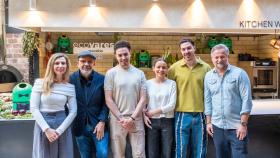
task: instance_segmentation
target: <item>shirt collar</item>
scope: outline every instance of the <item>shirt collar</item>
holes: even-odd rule
[[[228,64],[227,68],[225,72],[230,71],[232,66],[233,65]],[[217,71],[215,67],[213,70],[214,73],[217,73]]]
[[[201,59],[199,58],[201,57],[196,57],[197,64],[203,65],[201,64],[203,64]],[[184,60],[185,59],[181,59],[180,61],[180,65],[183,66],[187,66]]]

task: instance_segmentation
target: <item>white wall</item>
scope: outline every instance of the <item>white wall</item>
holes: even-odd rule
[[[152,0],[96,0],[98,7],[94,9],[88,10],[88,0],[37,0],[37,13],[28,11],[28,0],[10,0],[10,15],[9,20],[11,26],[28,27],[41,27],[46,30],[61,31],[63,30],[68,31],[159,31],[192,32],[235,32],[252,31],[256,33],[261,33],[274,32],[273,29],[269,30],[265,28],[257,30],[248,30],[244,29],[240,30],[240,26],[239,21],[244,20],[257,20],[261,21],[265,20],[280,21],[280,1],[278,0],[219,0],[160,0],[156,3],[153,3]]]

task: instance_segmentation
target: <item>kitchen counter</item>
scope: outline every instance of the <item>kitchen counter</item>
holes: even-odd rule
[[[251,113],[251,115],[273,115],[273,114],[275,115],[280,114],[280,99],[261,99],[257,100],[253,100],[253,105]]]

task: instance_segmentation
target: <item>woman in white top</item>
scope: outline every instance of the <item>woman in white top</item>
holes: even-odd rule
[[[31,95],[30,106],[31,111],[35,120],[34,132],[33,149],[32,158],[73,158],[73,145],[71,129],[69,127],[76,115],[77,111],[77,105],[76,100],[75,89],[73,85],[68,83],[69,75],[69,71],[70,65],[68,57],[62,53],[57,53],[52,55],[48,62],[46,71],[44,79],[37,79],[33,87]],[[70,113],[66,116],[65,112],[65,108],[66,102]]]
[[[147,81],[147,90],[148,100],[147,109],[144,110],[144,120],[147,127],[146,132],[146,153],[149,158],[159,158],[157,157],[166,158],[171,158],[171,150],[173,139],[174,110],[176,103],[176,83],[173,81],[166,78],[166,76],[168,69],[167,63],[161,58],[159,58],[153,62],[153,70],[155,74],[155,78],[151,79]]]

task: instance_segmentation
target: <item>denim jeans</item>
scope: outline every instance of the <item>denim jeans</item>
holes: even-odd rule
[[[151,129],[147,127],[146,130],[146,156],[149,158],[160,158],[158,157],[165,158],[171,158],[171,150],[173,139],[173,129],[174,119],[172,118],[160,118],[156,119],[151,119],[151,123],[152,129]]]
[[[206,132],[205,117],[203,113],[177,112],[175,114],[175,138],[176,142],[175,157],[178,158],[186,158],[188,154],[192,158],[205,158],[206,156],[207,134]],[[189,151],[190,153],[187,152]]]
[[[236,131],[236,129],[222,129],[217,127],[213,125],[214,134],[213,137],[216,153],[216,157],[219,158],[246,158],[248,153],[247,146],[248,140],[247,136],[241,141],[237,138]]]
[[[76,137],[76,140],[77,144],[80,154],[81,158],[91,158],[92,156],[92,150],[91,152],[92,142],[93,142],[95,146],[96,156],[96,158],[107,158],[108,156],[109,135],[108,131],[106,131],[104,132],[104,136],[101,140],[97,140],[96,136],[97,135],[93,133],[94,126],[87,125],[85,129],[84,130],[83,135]]]

